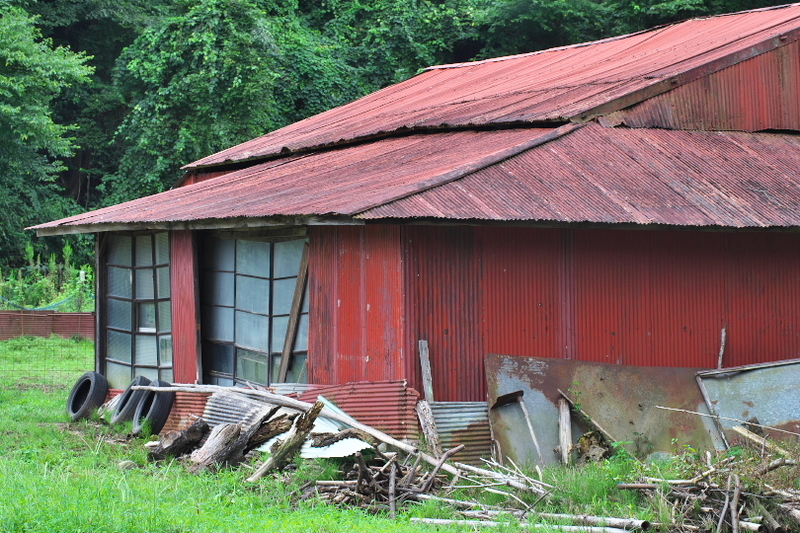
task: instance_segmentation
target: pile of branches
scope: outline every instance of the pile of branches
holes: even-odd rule
[[[751,446],[740,456],[728,456],[714,463],[710,453],[705,454],[705,461],[697,465],[702,469],[686,479],[667,479],[644,477],[640,483],[619,484],[618,489],[642,491],[648,498],[659,499],[668,504],[671,514],[669,521],[688,531],[706,530],[739,532],[748,531],[779,533],[797,529],[800,524],[800,491],[786,486],[800,477],[800,469],[797,462],[789,457],[790,453],[774,444],[742,428],[736,428],[738,433],[759,447],[755,449]]]

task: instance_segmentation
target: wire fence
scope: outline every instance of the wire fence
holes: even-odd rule
[[[94,369],[94,317],[88,313],[8,312],[3,310],[0,314],[0,382],[17,386],[71,387],[84,372]]]

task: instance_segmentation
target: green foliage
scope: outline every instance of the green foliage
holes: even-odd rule
[[[40,256],[35,256],[33,245],[28,243],[25,250],[26,267],[8,270],[4,273],[0,269],[0,309],[38,308],[55,306],[54,309],[63,312],[94,311],[94,272],[91,265],[84,265],[78,268],[71,263],[73,251],[67,242],[63,251],[64,263],[57,263],[55,254],[51,254],[47,263],[42,263]]]
[[[21,9],[0,2],[0,186],[4,193],[0,198],[0,266],[11,265],[19,261],[21,253],[31,236],[22,231],[25,226],[41,222],[43,218],[58,218],[75,212],[74,204],[58,194],[58,188],[53,182],[63,165],[59,159],[70,155],[74,145],[68,135],[73,128],[53,121],[52,101],[66,88],[72,85],[86,82],[92,69],[85,65],[87,57],[62,47],[53,47],[51,41],[42,38],[33,18]],[[41,251],[47,251],[47,242],[36,243]]]

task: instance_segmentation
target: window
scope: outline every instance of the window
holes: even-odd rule
[[[173,379],[172,360],[169,241],[167,232],[148,235],[112,235],[107,238],[107,248],[105,272],[105,360],[106,376],[111,387],[124,389],[135,375],[143,375],[149,378],[169,381]]]
[[[249,381],[267,385],[277,380],[302,258],[306,240],[302,239],[275,242],[241,239],[225,239],[209,236],[203,245],[201,294],[202,342],[204,382],[228,386]],[[300,383],[306,379],[307,342],[308,336],[308,302],[304,296],[287,381]]]

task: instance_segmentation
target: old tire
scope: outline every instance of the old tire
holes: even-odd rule
[[[171,411],[174,401],[175,395],[175,391],[141,391],[145,393],[139,401],[133,416],[133,425],[132,432],[136,435],[140,435],[148,426],[150,434],[154,435],[160,432],[167,420]],[[168,387],[172,384],[160,380],[156,380],[150,385],[161,387]]]
[[[115,424],[130,420],[132,419],[138,404],[142,397],[148,391],[136,390],[132,390],[132,386],[145,386],[150,384],[150,380],[143,376],[136,376],[131,382],[122,394],[119,400],[110,420],[110,424]]]
[[[108,392],[108,384],[104,375],[91,371],[82,375],[77,381],[71,391],[67,401],[67,412],[73,421],[88,417],[93,411],[101,406],[104,402]]]

